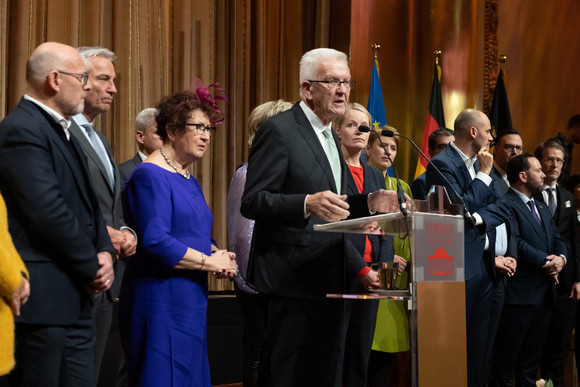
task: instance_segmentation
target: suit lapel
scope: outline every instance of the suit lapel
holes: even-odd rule
[[[473,180],[460,154],[456,151],[454,147],[448,146],[446,149],[451,161],[455,166],[461,175],[460,177],[463,182],[465,182],[466,187]]]
[[[89,178],[86,168],[86,163],[81,154],[74,155],[70,152],[74,152],[75,143],[72,135],[71,134],[70,144],[71,148],[68,147],[66,143],[67,140],[63,130],[62,126],[49,116],[39,107],[35,104],[23,98],[20,103],[27,104],[34,109],[33,111],[42,116],[49,124],[52,128],[51,130],[47,130],[48,135],[55,146],[64,158],[70,170],[79,189],[82,194],[82,198],[90,209],[92,206],[91,202],[87,196],[87,182],[85,178]],[[76,157],[79,157],[77,162]]]
[[[548,230],[551,230],[551,226],[552,218],[551,212],[546,205],[542,202],[536,202],[537,209],[540,216],[544,232],[543,231],[543,236],[551,251],[551,246],[550,242],[553,238],[548,238]]]
[[[94,149],[92,145],[86,137],[79,126],[73,119],[70,129],[72,135],[74,135],[77,140],[82,148],[84,152],[97,166],[105,182],[107,182],[106,186],[108,187],[109,191],[111,191],[111,187],[108,183],[109,179],[105,167],[100,158]]]
[[[299,104],[295,104],[293,108],[295,115],[296,121],[298,125],[298,129],[313,153],[327,177],[332,190],[337,193],[337,189],[331,167],[325,152],[313,128]],[[341,167],[343,179],[342,181],[345,181],[344,176],[344,163],[340,146],[338,143],[337,147],[339,154],[339,158],[341,161]],[[336,136],[332,130],[336,143],[337,141]],[[343,190],[346,190],[345,184],[343,184]]]
[[[515,192],[509,191],[508,194],[515,210],[519,211],[523,216],[529,223],[532,229],[536,232],[538,236],[545,240],[546,238],[546,233],[542,231],[542,226],[538,224],[532,214],[530,209],[528,205],[521,200],[521,199]],[[538,207],[541,206],[544,204],[536,202],[536,206]],[[545,221],[541,215],[540,216],[542,223]],[[539,214],[541,212],[538,210]]]
[[[111,163],[113,171],[113,176],[114,192],[115,204],[117,201],[117,199],[120,194],[121,186],[120,172],[117,165],[114,161],[114,159],[110,145],[105,135],[98,131],[94,132],[98,135],[102,142],[106,151],[108,157]],[[119,176],[119,178],[116,177]],[[106,170],[105,173],[106,175]]]

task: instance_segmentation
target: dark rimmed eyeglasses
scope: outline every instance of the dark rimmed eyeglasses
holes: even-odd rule
[[[510,152],[515,150],[518,153],[522,153],[524,148],[522,147],[524,146],[509,144],[504,144],[503,147],[506,151]]]
[[[185,126],[190,127],[193,132],[199,135],[203,134],[204,133],[209,131],[210,135],[214,134],[217,128],[214,126],[205,126],[204,124],[194,123],[184,123]]]
[[[86,85],[88,80],[89,74],[88,72],[82,73],[84,74],[72,73],[58,70],[58,73],[71,76],[77,79],[82,85]]]
[[[348,89],[350,89],[354,88],[355,84],[355,82],[351,80],[338,80],[334,79],[332,80],[308,80],[308,82],[315,83],[319,83],[329,89],[336,89],[343,85]]]

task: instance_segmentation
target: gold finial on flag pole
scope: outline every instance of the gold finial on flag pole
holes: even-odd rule
[[[435,64],[438,65],[439,65],[439,59],[442,53],[441,50],[435,49],[434,48],[433,52],[432,52],[435,58]]]
[[[498,57],[498,60],[500,64],[500,69],[503,69],[504,64],[507,62],[507,56],[503,54]]]
[[[371,47],[374,52],[374,59],[378,59],[378,52],[380,49],[380,44],[375,44],[377,43],[373,44],[372,43]]]

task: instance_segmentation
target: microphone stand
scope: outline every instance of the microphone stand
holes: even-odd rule
[[[418,151],[446,182],[460,202],[463,208],[464,212],[464,219],[470,221],[475,227],[475,220],[472,216],[467,208],[465,203],[463,199],[457,192],[449,181],[441,171],[439,170],[416,144],[413,140],[406,136],[398,133],[394,133],[392,130],[383,129],[380,136],[391,137],[398,136],[407,139],[413,146]]]

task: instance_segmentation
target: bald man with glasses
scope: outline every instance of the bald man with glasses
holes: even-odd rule
[[[108,236],[105,223],[80,145],[70,134],[71,117],[83,110],[85,93],[93,87],[87,80],[86,67],[82,58],[74,48],[62,44],[49,42],[36,47],[27,63],[26,77],[29,89],[16,107],[0,124],[0,189],[6,201],[10,231],[16,248],[25,263],[30,274],[31,294],[28,303],[22,307],[21,316],[16,318],[16,367],[9,376],[10,386],[94,386],[93,351],[95,332],[93,310],[94,296],[108,290],[114,280],[113,263],[114,249]]]

